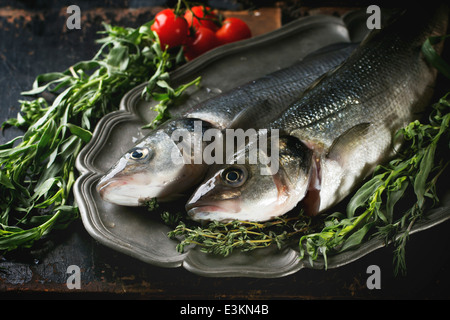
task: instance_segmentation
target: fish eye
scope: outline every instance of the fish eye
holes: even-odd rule
[[[149,153],[149,149],[147,148],[135,148],[130,151],[130,158],[134,160],[141,160],[146,159]]]
[[[247,173],[245,169],[244,168],[236,167],[231,167],[224,170],[221,175],[222,181],[231,186],[236,187],[240,186],[245,182],[247,177]]]

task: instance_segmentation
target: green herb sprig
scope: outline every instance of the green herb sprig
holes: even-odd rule
[[[380,236],[384,238],[386,243],[393,242],[395,246],[394,255],[394,270],[395,274],[406,272],[405,250],[411,229],[417,221],[424,218],[424,211],[427,205],[431,200],[431,206],[439,202],[436,187],[437,180],[447,168],[450,160],[448,154],[450,143],[449,123],[450,119],[450,91],[436,103],[432,107],[428,122],[414,121],[397,133],[397,137],[407,140],[398,156],[385,166],[378,166],[371,179],[360,188],[351,199],[347,207],[347,214],[336,213],[325,220],[325,226],[321,231],[302,236],[299,241],[301,259],[308,255],[311,264],[321,254],[327,266],[327,253],[338,253],[358,246],[369,237],[370,232],[375,236]],[[447,63],[436,51],[434,46],[449,36],[440,36],[427,39],[422,47],[422,52],[429,63],[450,80],[450,67]],[[406,209],[402,210],[402,214],[394,216],[395,208],[400,207],[399,203],[404,199],[408,200]]]
[[[325,227],[317,233],[305,235],[299,239],[301,258],[308,256],[311,263],[321,254],[326,262],[327,254],[342,252],[360,245],[374,228],[378,229],[372,236],[382,235],[387,241],[395,241],[397,247],[395,251],[396,273],[405,270],[405,252],[406,240],[414,223],[423,217],[426,205],[430,199],[433,204],[438,202],[437,191],[435,187],[438,179],[447,167],[449,162],[448,151],[441,151],[436,157],[436,152],[440,147],[447,148],[449,143],[450,99],[450,92],[435,105],[429,124],[415,121],[398,132],[406,139],[406,144],[401,154],[386,165],[377,167],[372,178],[368,181],[356,192],[348,203],[346,215],[336,213],[325,220]],[[399,202],[406,195],[410,205],[401,215],[396,217],[395,213]]]
[[[31,90],[22,93],[27,96],[35,96],[45,92],[54,97],[54,101],[48,101],[42,97],[37,97],[33,100],[21,101],[21,111],[16,118],[10,119],[3,123],[2,128],[13,125],[23,129],[25,133],[9,142],[0,146],[0,187],[2,191],[0,195],[0,250],[13,250],[19,247],[29,247],[52,229],[65,227],[78,216],[78,209],[73,200],[71,192],[77,174],[74,166],[76,158],[82,148],[92,138],[92,131],[99,119],[111,111],[117,110],[121,98],[127,91],[140,84],[146,82],[143,97],[160,101],[155,108],[158,114],[155,120],[147,126],[152,127],[171,116],[167,110],[168,105],[190,85],[199,83],[199,79],[175,89],[169,85],[169,71],[184,62],[181,49],[176,53],[161,49],[157,35],[150,30],[151,21],[136,29],[104,24],[104,37],[97,41],[102,46],[92,60],[77,63],[63,72],[56,72],[39,75],[34,82]]]
[[[311,265],[321,256],[324,260],[325,269],[328,263],[327,257],[359,246],[371,237],[382,237],[387,242],[395,242],[395,273],[406,271],[405,256],[405,248],[409,234],[414,224],[425,217],[425,210],[439,201],[436,186],[437,180],[448,167],[450,160],[448,154],[450,139],[450,92],[435,104],[427,124],[415,120],[396,134],[406,140],[401,153],[387,164],[378,166],[373,175],[364,185],[360,187],[348,202],[346,213],[336,212],[324,217],[310,219],[301,212],[297,216],[285,215],[271,221],[262,223],[237,220],[225,223],[215,221],[202,225],[188,219],[185,214],[178,213],[174,214],[164,210],[161,215],[163,221],[174,229],[167,234],[171,238],[176,238],[180,241],[177,247],[178,252],[183,252],[188,245],[200,246],[202,252],[227,256],[235,250],[248,251],[275,245],[280,248],[297,240],[300,259],[308,258]],[[160,207],[155,200],[149,203],[149,209],[154,210]]]
[[[305,232],[309,226],[310,220],[301,214],[299,216],[291,217],[283,216],[268,222],[261,223],[235,220],[227,223],[215,221],[210,222],[205,226],[201,226],[194,222],[183,219],[180,214],[177,218],[165,211],[162,215],[163,221],[177,222],[176,228],[167,234],[171,238],[182,238],[177,247],[178,252],[184,252],[186,246],[193,245],[198,245],[202,252],[227,256],[235,250],[239,250],[244,252],[275,245],[280,248],[296,235]]]
[[[181,215],[174,216],[165,211],[163,220],[175,228],[168,236],[181,238],[178,250],[182,252],[187,245],[192,244],[200,246],[202,251],[226,256],[236,249],[247,251],[265,247],[275,244],[279,247],[298,236],[299,259],[308,258],[311,265],[322,255],[326,269],[328,255],[335,254],[357,247],[372,237],[382,237],[386,243],[393,242],[395,246],[394,255],[394,273],[406,272],[405,251],[407,240],[415,223],[425,217],[425,210],[439,202],[436,186],[438,179],[449,166],[450,132],[449,128],[450,116],[450,91],[436,103],[432,107],[428,122],[414,121],[397,133],[397,138],[406,140],[403,147],[396,157],[387,164],[378,166],[372,176],[353,196],[347,205],[346,213],[336,212],[325,217],[321,217],[312,223],[301,214],[296,217],[287,218],[283,216],[276,220],[264,223],[237,221],[226,223],[213,222],[202,226],[194,224]],[[436,52],[433,46],[446,37],[432,37],[424,43],[422,50],[427,60],[444,75],[450,77],[450,67]]]

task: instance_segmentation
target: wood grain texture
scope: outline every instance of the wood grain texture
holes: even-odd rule
[[[182,268],[168,269],[151,266],[98,244],[85,230],[81,222],[76,220],[68,229],[54,232],[47,238],[38,242],[32,250],[20,250],[0,255],[0,298],[72,298],[77,297],[135,299],[264,299],[406,299],[413,298],[448,299],[450,282],[450,243],[449,222],[413,236],[407,247],[407,259],[408,273],[406,277],[393,277],[392,247],[383,248],[355,262],[341,268],[329,270],[302,270],[295,274],[277,279],[232,278],[204,278],[191,273]],[[21,2],[15,6],[9,1],[0,2],[0,122],[16,115],[19,109],[20,92],[29,89],[36,75],[46,72],[64,70],[75,62],[93,57],[98,47],[94,42],[103,22],[135,27],[149,20],[158,11],[160,7],[145,7],[113,6],[109,1],[100,1],[100,5],[82,7],[83,18],[81,30],[67,30],[65,7],[58,6],[56,1]],[[280,27],[282,22],[293,18],[285,13],[286,6],[279,5],[269,8],[260,8],[251,12],[233,13],[249,22],[255,35]],[[381,290],[369,290],[366,285],[368,265],[377,264],[381,269]],[[68,265],[78,265],[81,270],[81,289],[67,289],[66,282],[68,277],[67,270]],[[20,130],[11,128],[0,134],[0,144],[20,134]],[[313,9],[312,14],[323,12],[342,13],[349,8],[334,9],[329,7]],[[305,15],[301,6],[297,14]]]

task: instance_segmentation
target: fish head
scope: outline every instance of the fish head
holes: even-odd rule
[[[186,210],[193,220],[200,221],[208,220],[226,222],[235,220],[250,221],[266,221],[282,215],[293,209],[296,205],[306,194],[310,178],[311,151],[294,138],[287,137],[277,140],[279,152],[274,152],[274,144],[270,143],[271,161],[259,161],[255,163],[250,163],[248,154],[241,154],[236,157],[236,163],[220,165],[211,168],[206,179],[193,194],[186,205]],[[264,153],[259,153],[259,160]],[[245,162],[239,157],[245,157]],[[273,160],[279,161],[276,165]]]
[[[171,122],[151,132],[129,150],[125,152],[109,171],[100,179],[97,185],[97,190],[103,200],[119,205],[128,206],[137,206],[144,205],[149,200],[155,198],[163,202],[181,195],[203,179],[207,168],[204,164],[194,164],[192,160],[193,152],[182,152],[188,141],[178,142],[174,139],[175,132],[182,131],[189,137],[194,134],[193,120],[191,121],[184,119]]]

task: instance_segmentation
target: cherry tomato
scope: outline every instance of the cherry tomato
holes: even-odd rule
[[[216,37],[215,32],[205,27],[199,27],[195,33],[195,37],[188,42],[185,46],[185,56],[189,61],[200,55],[212,49],[218,45]]]
[[[185,11],[184,17],[188,23],[189,27],[194,27],[192,28],[197,29],[202,26],[215,31],[218,29],[218,26],[213,22],[218,20],[218,18],[211,10],[211,8],[202,6],[195,6]]]
[[[161,43],[161,47],[164,49],[167,45],[170,49],[171,48],[182,45],[186,39],[188,32],[188,24],[186,20],[182,17],[177,17],[172,9],[165,9],[160,12],[155,16],[155,20],[150,29],[157,33]]]
[[[216,36],[220,44],[225,44],[249,38],[251,37],[251,32],[247,24],[242,20],[238,18],[230,17],[223,21],[221,28],[216,31]]]

